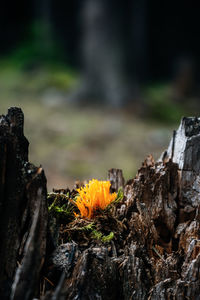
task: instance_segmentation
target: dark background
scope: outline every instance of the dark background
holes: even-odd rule
[[[104,9],[107,16],[101,19],[108,19],[117,33],[119,38],[125,43],[124,47],[129,55],[129,65],[130,69],[134,70],[134,56],[139,55],[135,53],[139,46],[135,43],[142,39],[143,47],[139,51],[142,58],[140,62],[144,73],[141,75],[148,80],[157,80],[170,78],[176,65],[176,61],[183,58],[192,59],[198,68],[199,64],[199,56],[200,44],[199,40],[200,32],[199,18],[200,4],[198,1],[149,1],[141,0],[119,1],[93,0],[94,5],[99,2],[103,3]],[[1,1],[0,20],[0,55],[6,55],[30,37],[30,31],[35,21],[41,22],[41,26],[50,23],[51,29],[51,36],[59,44],[63,51],[65,61],[73,66],[77,67],[81,67],[80,55],[81,49],[81,40],[84,34],[83,18],[82,18],[84,7],[89,1],[74,0],[74,1],[55,0],[9,1]],[[137,36],[143,34],[142,38]]]

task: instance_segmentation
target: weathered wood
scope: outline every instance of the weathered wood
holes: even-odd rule
[[[118,169],[115,169],[113,168],[108,171],[108,179],[111,183],[111,191],[114,192],[118,191],[119,189],[120,188],[124,189],[124,179],[123,175],[122,170]]]
[[[183,212],[187,215],[193,213],[200,203],[200,118],[183,118],[180,125],[178,129],[175,133],[166,152],[165,152],[167,157],[171,158],[173,162],[178,164],[179,171],[180,177],[180,205]]]
[[[47,216],[46,193],[46,179],[42,168],[36,168],[28,162],[28,142],[23,133],[24,116],[20,108],[10,108],[7,115],[0,116],[0,238],[1,242],[0,249],[0,299],[9,299],[17,265],[22,265],[18,268],[24,272],[24,280],[20,274],[20,283],[27,290],[20,293],[17,297],[15,292],[19,290],[17,285],[13,292],[12,299],[32,299],[32,296],[36,294],[39,288],[39,273],[41,269],[45,254]],[[31,252],[34,257],[32,261],[26,257],[31,255]],[[24,284],[22,280],[31,282],[31,285]],[[29,261],[24,268],[24,260]],[[40,217],[35,218],[37,210]],[[40,197],[37,195],[40,190]],[[38,203],[38,196],[40,200]]]
[[[45,258],[46,246],[46,236],[47,218],[46,195],[40,186],[37,181],[38,187],[35,191],[36,183],[34,183],[34,190],[30,190],[30,186],[29,189],[28,196],[31,202],[33,201],[34,208],[32,220],[31,227],[29,231],[29,235],[25,244],[24,251],[24,255],[20,265],[17,269],[14,281],[12,287],[11,300],[32,299],[34,295],[39,294],[39,288],[40,274],[41,268]],[[35,194],[37,190],[37,195]]]

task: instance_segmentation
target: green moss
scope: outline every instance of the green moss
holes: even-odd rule
[[[94,222],[92,222],[87,225],[79,229],[82,230],[87,231],[91,231],[95,229],[95,227]]]
[[[105,211],[109,211],[113,206],[114,205],[117,203],[118,203],[122,201],[124,196],[123,189],[121,188],[119,188],[116,199],[112,202],[106,207]]]
[[[119,188],[116,199],[114,202],[116,203],[122,201],[124,196],[123,189],[121,188]]]
[[[103,235],[100,231],[94,230],[92,230],[92,234],[91,235],[93,239],[101,240]]]
[[[95,230],[92,230],[92,238],[99,240],[103,243],[108,243],[114,238],[114,234],[113,232],[109,232],[111,233],[107,235],[103,235],[103,233],[99,231]]]
[[[85,232],[90,233],[90,237],[95,240],[97,240],[103,243],[108,243],[114,238],[114,234],[115,233],[111,232],[107,235],[105,235],[100,231],[96,229],[96,226],[94,222],[92,222],[86,225],[87,226],[81,227],[78,229],[81,231],[87,231]]]
[[[53,193],[49,193],[47,198],[48,200],[48,209],[50,218],[57,218],[55,219],[59,222],[57,223],[63,223],[63,224],[67,223],[73,219],[74,219],[74,206],[69,197],[69,193],[65,194]]]
[[[110,232],[110,234],[105,236],[104,234],[104,237],[103,235],[101,239],[103,243],[109,243],[114,237],[114,233],[112,232]]]

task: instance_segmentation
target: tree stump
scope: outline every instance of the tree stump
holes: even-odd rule
[[[52,204],[56,202],[62,208],[64,204],[72,212],[74,208],[70,200],[77,193],[68,189],[56,190],[48,196],[49,208],[49,223],[46,202],[46,183],[44,173],[41,168],[36,168],[28,162],[28,144],[23,134],[23,115],[20,109],[13,108],[8,111],[8,115],[0,118],[1,155],[0,160],[0,202],[1,224],[0,228],[1,244],[0,250],[1,258],[0,267],[1,299],[49,299],[53,300],[76,299],[112,299],[147,299],[152,300],[163,299],[200,299],[200,199],[199,195],[200,169],[200,119],[194,118],[183,118],[179,128],[174,134],[168,148],[156,163],[151,155],[147,157],[135,178],[124,184],[122,170],[111,169],[108,176],[112,191],[123,190],[123,195],[118,202],[111,204],[109,208],[96,214],[93,219],[75,218],[73,214],[64,215],[59,218],[51,212]],[[44,247],[48,242],[48,252]]]
[[[31,299],[36,295],[38,295],[39,289],[40,272],[45,255],[47,222],[48,215],[47,211],[46,194],[46,179],[43,171],[41,167],[37,168],[28,162],[28,142],[23,133],[24,116],[20,108],[10,108],[7,115],[0,116],[0,238],[1,242],[0,251],[0,299]]]

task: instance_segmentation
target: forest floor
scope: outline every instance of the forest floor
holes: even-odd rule
[[[49,192],[53,188],[65,188],[68,186],[71,188],[76,180],[93,179],[91,178],[103,179],[107,179],[107,170],[111,168],[119,168],[123,169],[125,179],[133,178],[145,157],[150,153],[157,159],[168,144],[173,130],[179,122],[171,124],[166,124],[134,116],[134,112],[129,114],[125,111],[114,111],[105,108],[77,107],[68,104],[65,91],[66,83],[71,79],[70,85],[73,85],[73,78],[68,78],[64,72],[57,73],[56,77],[52,74],[43,74],[30,76],[20,73],[8,70],[6,71],[0,71],[0,114],[5,114],[10,106],[17,106],[22,108],[25,116],[25,135],[30,142],[29,153],[30,161],[37,165],[42,164],[47,177]]]

